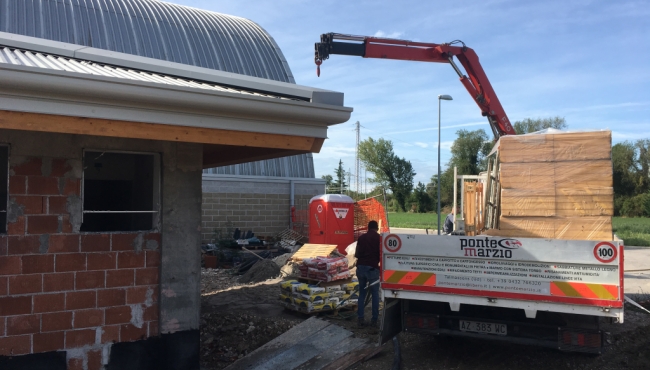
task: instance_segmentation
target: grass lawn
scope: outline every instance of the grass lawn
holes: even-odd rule
[[[626,246],[650,246],[650,218],[631,218],[613,217],[613,228],[618,237],[624,240]],[[400,228],[437,229],[437,214],[433,213],[422,214],[414,213],[389,213],[388,218],[390,226]],[[443,218],[442,223],[446,215],[442,215]]]
[[[437,230],[437,213],[398,213],[390,212],[388,215],[388,222],[391,227],[404,228],[429,229],[433,229]],[[446,217],[446,214],[442,214],[441,226],[442,228],[442,223]]]
[[[623,239],[626,246],[650,246],[650,218],[631,218],[613,217],[613,230],[619,238]]]

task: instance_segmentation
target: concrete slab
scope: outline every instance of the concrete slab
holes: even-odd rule
[[[624,280],[624,290],[626,294],[633,295],[645,295],[650,294],[650,247],[630,247],[626,246],[624,250],[624,263],[625,267]]]
[[[391,233],[400,234],[422,235],[431,234],[429,235],[437,234],[437,229],[426,229],[404,228],[398,228],[390,227]]]

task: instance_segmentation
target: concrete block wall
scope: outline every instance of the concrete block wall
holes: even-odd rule
[[[7,356],[17,359],[24,355],[56,351],[64,354],[68,369],[100,370],[112,362],[111,347],[116,343],[133,342],[165,334],[192,332],[189,343],[195,343],[195,354],[182,353],[186,360],[198,362],[198,322],[200,311],[200,282],[199,233],[201,158],[201,146],[134,140],[96,138],[72,135],[43,134],[0,130],[0,139],[11,147],[9,186],[8,226],[6,235],[0,235],[0,357]],[[81,199],[82,159],[83,147],[103,149],[160,152],[165,163],[163,174],[163,222],[152,230],[144,232],[112,232],[88,233],[80,232],[82,205]]]
[[[238,228],[243,231],[252,230],[257,236],[273,236],[289,227],[291,214],[290,210],[291,202],[291,183],[294,188],[294,204],[297,209],[305,208],[312,197],[325,193],[325,180],[317,179],[264,177],[204,174],[203,179],[202,220],[202,243],[208,243],[213,241],[215,230],[224,232],[228,228]]]

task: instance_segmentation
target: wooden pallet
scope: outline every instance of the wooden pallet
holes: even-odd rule
[[[314,285],[317,285],[321,287],[324,287],[336,285],[341,285],[351,283],[353,282],[352,277],[351,278],[338,280],[327,282],[315,279],[302,277],[297,277],[295,279],[301,282]]]
[[[470,236],[475,236],[480,234],[484,227],[483,208],[483,184],[481,183],[471,181],[470,183],[466,181],[464,184],[465,193],[464,191],[464,208],[463,212],[465,223],[465,235]]]
[[[319,244],[304,244],[291,258],[291,260],[296,261],[301,261],[307,258],[312,258],[322,256],[329,256],[337,247],[337,245]]]
[[[296,308],[295,306],[284,303],[282,303],[285,309],[295,312],[310,316],[314,316],[318,314],[324,313],[329,314],[336,314],[340,311],[356,311],[358,306],[359,305],[349,305],[338,307],[333,309],[329,309],[313,311],[306,311],[306,309]]]

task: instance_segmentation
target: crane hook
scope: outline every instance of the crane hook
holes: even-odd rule
[[[322,60],[318,59],[317,60],[316,58],[315,63],[317,66],[317,76],[320,77],[320,65],[322,64]]]

